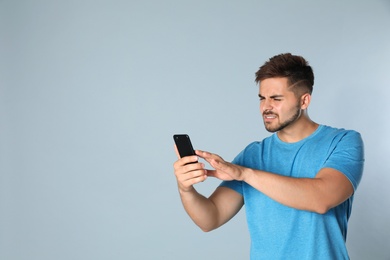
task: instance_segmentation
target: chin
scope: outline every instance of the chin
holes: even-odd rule
[[[289,125],[287,124],[285,125],[281,125],[274,127],[269,126],[265,125],[266,130],[269,132],[274,133],[282,130],[287,126]]]
[[[265,129],[269,132],[274,133],[280,130],[281,129],[273,127],[265,126]]]

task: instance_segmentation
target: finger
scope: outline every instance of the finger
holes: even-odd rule
[[[217,175],[217,173],[219,173],[224,174],[229,177],[236,180],[242,180],[242,173],[243,175],[242,167],[236,165],[222,160],[213,160],[210,164],[215,170]]]
[[[207,176],[206,171],[202,168],[203,169],[199,169],[191,171],[185,173],[180,176],[183,181],[187,181],[192,179],[203,178],[206,176]]]
[[[212,154],[210,152],[199,150],[195,150],[195,153],[201,157],[204,158],[208,157],[207,158],[211,156]]]
[[[187,157],[179,158],[174,164],[174,169],[178,169],[178,168],[182,167],[187,164],[192,164],[197,162],[198,160],[198,156],[185,156]]]
[[[217,158],[218,159],[211,159],[209,163],[214,169],[219,170],[225,172],[230,168],[231,164],[221,159]]]
[[[196,184],[196,183],[204,181],[207,177],[206,172],[207,171],[203,169],[204,165],[197,166],[189,165],[190,167],[186,166],[175,172],[178,182],[183,184],[186,188],[190,185]]]
[[[200,170],[204,170],[205,166],[203,163],[190,163],[188,164],[184,164],[182,168],[184,173],[188,173]]]
[[[186,187],[189,187],[201,182],[205,181],[206,180],[208,176],[205,174],[204,174],[191,178],[187,179],[182,181],[182,185]]]
[[[218,155],[207,152],[203,152],[201,153],[203,157],[202,158],[208,162],[213,168],[218,169],[223,166],[226,162],[219,156]]]
[[[177,177],[178,184],[180,189],[184,191],[188,191],[192,189],[193,189],[193,185],[204,181],[207,179],[207,175],[205,174],[204,173],[204,169],[200,175],[196,175],[195,172],[192,172],[188,174],[181,175]]]
[[[198,150],[195,151],[197,155],[205,160],[210,163],[213,159],[221,159],[219,160],[223,159],[219,156],[215,154],[213,154],[209,152]]]
[[[204,169],[205,165],[202,163],[197,163],[183,164],[182,159],[179,159],[174,165],[174,172],[178,179],[179,178],[183,178],[187,179],[192,177],[190,176],[194,176],[195,173],[193,173],[200,170],[202,172],[198,174],[206,174],[204,173]],[[185,175],[186,175],[186,177],[182,177]]]

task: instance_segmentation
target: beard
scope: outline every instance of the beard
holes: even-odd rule
[[[265,127],[268,132],[273,132],[271,133],[277,132],[281,130],[295,122],[301,115],[301,111],[300,106],[298,103],[297,106],[295,108],[294,114],[290,117],[284,121],[277,124],[278,125],[273,126],[264,122]],[[274,113],[265,111],[262,116],[267,115],[277,115]]]

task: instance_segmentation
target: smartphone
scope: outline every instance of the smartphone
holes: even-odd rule
[[[194,150],[190,139],[188,135],[186,134],[175,134],[173,137],[174,140],[178,150],[180,157],[190,156],[192,155],[196,155]]]

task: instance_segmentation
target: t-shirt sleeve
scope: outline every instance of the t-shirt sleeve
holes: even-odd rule
[[[238,181],[235,180],[231,181],[222,181],[219,187],[226,187],[231,189],[239,193],[239,194],[243,195],[242,181]]]
[[[333,151],[325,163],[323,168],[332,168],[337,170],[343,173],[351,182],[353,186],[354,190],[356,190],[359,184],[362,177],[363,172],[364,160],[364,147],[363,142],[361,136],[358,132],[354,131],[347,131],[345,135],[343,135],[336,145]]]

